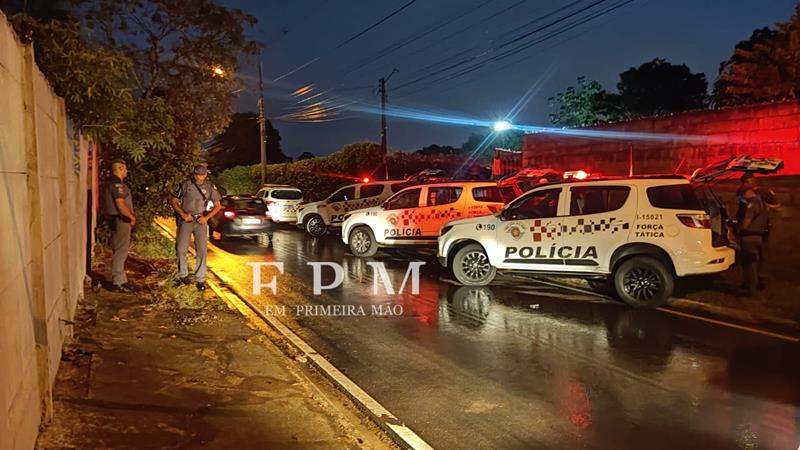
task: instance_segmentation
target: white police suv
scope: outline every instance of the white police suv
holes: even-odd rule
[[[456,219],[487,215],[500,211],[504,204],[515,197],[513,190],[506,198],[496,182],[457,182],[437,183],[407,187],[396,194],[381,205],[346,214],[342,229],[342,241],[348,244],[353,254],[360,257],[374,256],[379,247],[426,245],[435,245],[441,229],[446,223]]]
[[[301,190],[295,187],[287,185],[280,185],[268,184],[261,187],[256,194],[256,197],[261,198],[267,207],[267,214],[274,223],[295,223],[297,220],[297,215],[299,207],[303,200],[303,195]]]
[[[561,182],[539,186],[512,201],[499,214],[451,222],[444,227],[438,240],[438,255],[440,263],[451,268],[456,279],[464,285],[487,285],[499,270],[557,274],[609,280],[621,299],[633,306],[652,307],[665,303],[672,293],[675,277],[724,271],[734,263],[734,251],[722,243],[712,243],[711,221],[689,180],[678,175]]]
[[[324,236],[330,227],[340,227],[345,214],[350,211],[376,206],[407,185],[406,181],[381,181],[377,182],[355,184],[342,187],[330,195],[325,200],[303,204],[297,214],[297,224],[303,227],[308,234],[314,237]]]

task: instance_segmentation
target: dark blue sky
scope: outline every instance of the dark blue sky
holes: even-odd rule
[[[282,136],[284,152],[293,157],[306,150],[318,155],[332,152],[348,143],[364,139],[379,140],[380,115],[342,109],[335,122],[307,123],[284,119],[297,99],[290,94],[302,86],[314,84],[309,95],[326,91],[321,97],[338,106],[347,103],[378,107],[377,80],[398,68],[388,84],[390,104],[448,117],[453,116],[492,120],[504,116],[538,79],[539,87],[514,122],[529,125],[548,125],[548,98],[584,76],[600,81],[607,89],[614,90],[620,72],[659,56],[675,64],[686,63],[694,72],[704,72],[710,84],[715,79],[719,63],[730,56],[734,45],[757,28],[790,18],[795,0],[638,0],[506,58],[487,63],[479,69],[452,80],[435,81],[516,46],[541,37],[589,14],[617,4],[621,0],[418,0],[368,33],[344,45],[340,44],[410,1],[408,0],[321,0],[267,1],[223,0],[226,4],[243,9],[260,20],[253,35],[268,46],[262,57],[265,79],[273,80],[318,57],[316,61],[275,83],[266,83],[267,114]],[[459,146],[476,127],[390,118],[388,136],[392,150],[415,150],[431,143]],[[527,40],[499,49],[501,44],[598,2],[584,12],[531,35]],[[463,65],[400,89],[394,88],[466,59]],[[384,49],[438,28],[381,59],[374,59]],[[255,110],[255,96],[245,92],[239,101],[239,111]],[[256,80],[255,60],[242,67],[242,76]],[[571,4],[571,8],[514,31],[533,20]]]

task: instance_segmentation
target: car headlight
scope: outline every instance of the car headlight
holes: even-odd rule
[[[454,226],[448,225],[450,226],[445,226],[441,229],[440,234],[440,236],[442,236],[449,232],[453,227]]]

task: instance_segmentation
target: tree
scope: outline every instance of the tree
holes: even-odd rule
[[[461,151],[469,155],[473,155],[480,146],[480,153],[474,157],[486,159],[491,159],[491,151],[495,148],[503,148],[521,152],[522,146],[523,133],[509,130],[499,133],[494,132],[488,133],[471,133],[467,141],[461,147]]]
[[[0,7],[8,17],[21,13],[31,17],[40,22],[47,23],[53,20],[66,20],[69,16],[69,0],[0,0]]]
[[[207,159],[212,170],[216,172],[240,165],[248,165],[260,163],[260,134],[257,113],[235,113],[231,118],[231,122],[223,132],[215,136],[207,148]],[[267,158],[268,164],[285,163],[286,158],[281,149],[281,138],[279,133],[268,119],[266,125]]]
[[[135,99],[134,108],[127,109],[122,121],[136,130],[139,136],[160,136],[148,133],[147,126],[162,123],[154,119],[165,114],[168,120],[162,121],[170,130],[168,146],[143,145],[135,148],[126,140],[114,139],[114,129],[107,130],[104,141],[113,144],[104,147],[106,161],[122,156],[129,160],[129,177],[133,184],[145,184],[150,188],[146,195],[135,196],[138,210],[145,220],[151,215],[169,213],[169,206],[165,200],[176,184],[188,175],[190,166],[198,162],[202,144],[221,131],[227,124],[231,115],[236,91],[240,84],[232,74],[237,70],[240,57],[255,53],[257,44],[245,36],[245,29],[255,23],[255,18],[240,11],[218,5],[212,0],[194,0],[189,8],[182,2],[155,0],[75,0],[77,5],[73,11],[90,38],[89,46],[119,53],[130,61],[130,67],[122,81],[128,93]]]
[[[173,122],[163,98],[142,99],[133,95],[125,82],[131,74],[132,61],[117,50],[89,44],[80,34],[80,25],[73,19],[39,21],[27,15],[18,14],[11,19],[16,29],[26,30],[33,41],[37,65],[42,71],[57,95],[64,97],[67,114],[79,130],[101,142],[111,144],[134,160],[141,160],[147,150],[162,151],[168,150],[174,143],[172,132]]]
[[[549,116],[554,125],[565,127],[586,127],[608,122],[613,122],[703,108],[707,107],[707,82],[703,73],[692,73],[686,65],[674,65],[660,58],[656,58],[635,68],[631,68],[620,74],[620,80],[617,85],[619,94],[608,93],[598,81],[588,81],[583,77],[579,77],[577,84],[550,98],[550,106],[557,109]]]
[[[620,80],[617,85],[619,93],[618,99],[607,99],[609,107],[613,108],[614,101],[618,101],[624,113],[632,117],[646,117],[704,108],[707,104],[707,91],[708,85],[704,73],[692,73],[686,65],[674,65],[661,58],[657,58],[645,63],[636,68],[631,68],[620,74]]]
[[[313,153],[307,151],[302,153],[297,157],[297,161],[307,160],[308,159],[312,159],[316,157]]]
[[[413,153],[425,155],[455,155],[460,153],[461,149],[450,146],[441,146],[436,144],[432,144],[422,148]]]
[[[755,30],[749,39],[740,42],[735,46],[733,54],[728,60],[720,64],[720,72],[714,87],[714,101],[717,106],[737,105],[780,100],[800,98],[800,4],[788,22],[778,23],[776,28],[763,28]]]
[[[556,109],[555,113],[550,114],[550,120],[555,125],[565,127],[581,127],[590,126],[605,122],[621,120],[625,117],[616,103],[617,100],[606,91],[599,82],[593,80],[589,81],[582,77],[578,77],[576,86],[571,86],[549,99],[550,106]]]

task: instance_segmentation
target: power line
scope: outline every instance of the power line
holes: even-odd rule
[[[434,45],[428,46],[406,55],[408,57],[424,52],[433,48],[437,45],[465,32],[473,29],[476,25],[488,23],[495,18],[525,3],[528,0],[519,0],[513,4],[485,18],[481,19],[466,26],[452,33],[445,36],[437,41]]]
[[[484,0],[471,9],[452,18],[445,20],[422,32],[399,41],[383,49],[382,52],[393,52],[402,48],[436,31],[437,31],[479,9],[494,0]],[[443,41],[471,29],[475,24],[482,23],[488,23],[495,18],[525,3],[528,0],[517,0],[516,2],[492,14],[487,17],[474,22],[459,30],[446,36]],[[278,78],[281,79],[298,71],[319,59],[315,58],[284,75]],[[341,91],[363,89],[360,85],[355,87],[341,88],[333,88],[328,90]],[[364,64],[369,64],[376,61],[374,54],[372,57],[361,60]],[[450,57],[446,59],[449,60],[456,58],[462,53],[467,53],[475,48],[471,48]],[[352,72],[352,67],[345,75]],[[394,15],[397,11],[388,16]],[[437,43],[442,41],[438,39]]]
[[[466,16],[488,4],[496,0],[485,0],[474,7],[454,17],[441,21],[423,32],[413,34],[408,37],[395,42],[375,53],[355,63],[346,71],[344,76],[386,57],[398,50],[424,37],[429,35]]]
[[[516,59],[496,69],[498,71],[502,71],[522,62],[527,60],[532,56],[547,51],[551,50],[561,45],[583,36],[598,26],[596,25],[584,30],[574,35],[567,37],[556,42],[552,45],[546,48],[540,50],[530,55],[525,55],[521,58]],[[445,93],[457,88],[465,86],[480,80],[482,79],[478,77],[472,77],[457,83],[449,84],[447,87],[441,90],[437,91],[437,94]],[[397,97],[408,97],[416,94],[436,86],[436,84],[432,83],[420,88],[400,95]]]
[[[395,15],[399,13],[417,1],[418,0],[410,0],[405,4],[392,12],[378,21],[369,26],[355,35],[347,39],[331,50],[331,52],[339,49],[356,39],[362,36],[383,23]],[[312,64],[327,55],[322,55],[311,59],[308,61],[273,80],[273,82],[284,78]]]
[[[431,33],[439,30],[450,24],[479,9],[494,0],[487,0],[480,3],[470,10],[455,17],[444,21],[427,30],[399,41],[385,48],[379,53],[387,51],[390,53],[408,45]],[[517,0],[516,2],[486,17],[473,22],[455,32],[448,35],[441,39],[436,40],[436,44],[462,33],[471,29],[477,24],[481,23],[486,24],[495,18],[525,3],[528,0]],[[350,68],[344,75],[345,76],[354,70],[363,68],[363,67],[376,61],[382,57],[374,58],[378,54],[373,54]],[[478,47],[473,47],[446,58],[446,61],[456,58],[462,54],[467,53]],[[337,91],[361,89],[359,87],[351,88],[332,88]],[[413,72],[416,73],[424,73],[428,68],[437,65],[435,64]],[[409,56],[420,52],[418,51],[408,55]],[[427,47],[419,51],[423,51],[431,47]]]
[[[447,40],[464,32],[472,30],[477,24],[487,24],[497,17],[525,3],[528,0],[519,0],[514,3],[486,17],[473,22],[464,27],[437,40],[433,45],[424,47],[421,49],[407,54],[404,56],[409,57],[424,52]],[[479,48],[478,46],[473,46],[450,56],[440,61],[435,62],[417,70],[412,72],[410,76],[417,74],[421,74],[432,68],[440,65]],[[477,9],[484,4],[480,4]]]
[[[493,47],[481,53],[462,60],[456,63],[437,70],[430,74],[422,76],[396,87],[397,90],[407,87],[424,80],[428,77],[439,74],[469,63],[474,60],[494,51],[497,47]],[[529,22],[528,24],[536,23],[546,18],[567,10],[584,0],[576,0],[569,4],[552,11]],[[551,22],[536,30],[540,31],[568,18],[580,13],[588,8],[608,0],[598,0],[588,7],[583,8],[559,19],[555,22]]]
[[[350,38],[339,44],[335,49],[338,49],[358,38],[381,24],[395,15],[399,13],[417,1],[418,0],[411,0],[391,13],[372,25],[363,30]]]
[[[624,0],[613,5],[603,10],[591,14],[585,17],[569,23],[539,38],[519,45],[487,59],[467,67],[457,72],[448,74],[431,81],[430,83],[435,84],[443,81],[447,81],[461,77],[477,70],[492,62],[501,60],[519,53],[533,46],[541,43],[558,36],[594,19],[601,17],[635,0]],[[420,77],[395,88],[398,89],[404,88],[418,83],[440,73],[446,72],[465,64],[467,64],[491,52],[487,51],[462,62],[437,71],[424,77]],[[586,10],[586,7],[579,10],[537,29],[541,32],[553,24],[562,22],[563,19],[572,17]],[[607,0],[600,0],[589,6],[595,6]],[[501,48],[508,45],[505,42],[496,48]],[[515,37],[512,41],[519,41]],[[526,33],[529,37],[531,33]]]
[[[607,14],[635,0],[625,0],[617,3],[602,11],[595,13],[585,18],[575,21],[552,32],[532,42],[524,44],[505,52],[490,59],[474,65],[454,74],[449,74],[432,81],[431,83],[416,91],[416,93],[426,89],[441,82],[456,79],[480,69],[492,62],[501,60],[525,50],[536,45],[546,41],[573,29],[578,26]],[[520,59],[513,64],[520,63],[526,59]]]

